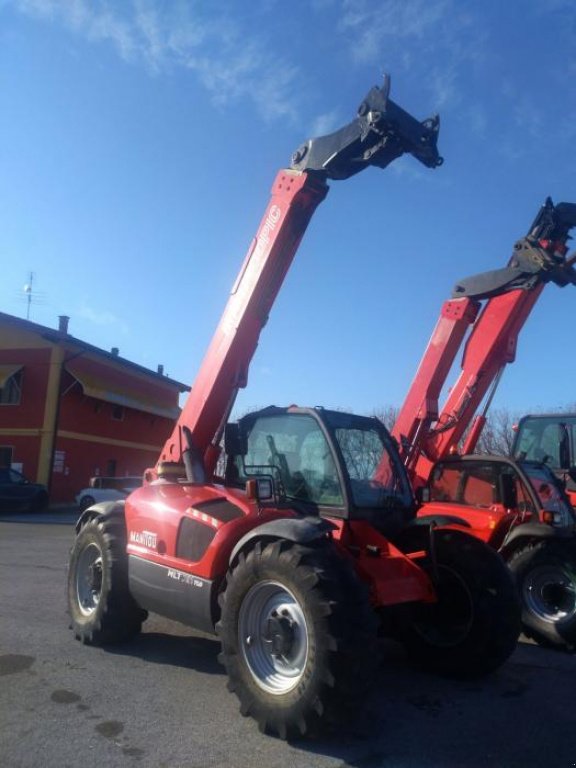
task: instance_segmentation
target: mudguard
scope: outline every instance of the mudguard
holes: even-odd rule
[[[103,518],[107,519],[116,518],[124,518],[124,510],[125,504],[124,500],[119,500],[115,501],[109,501],[99,502],[89,507],[82,512],[75,525],[76,534],[78,533],[84,524],[88,521],[95,518]]]
[[[573,526],[558,528],[539,523],[524,523],[512,528],[499,552],[505,559],[522,544],[532,540],[565,539],[572,538],[576,535]]]
[[[326,537],[336,526],[327,520],[319,517],[307,517],[303,518],[282,518],[265,523],[253,529],[242,537],[236,544],[231,553],[229,560],[230,565],[234,562],[238,555],[250,542],[260,539],[283,539],[297,543],[305,544]]]

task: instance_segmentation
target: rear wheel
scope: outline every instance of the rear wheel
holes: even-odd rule
[[[263,546],[259,544],[246,555],[241,554],[237,564],[228,574],[226,589],[221,598],[221,619],[217,626],[222,645],[221,660],[227,668],[230,689],[239,697],[241,714],[253,716],[262,731],[276,734],[283,738],[306,734],[317,729],[322,722],[334,721],[355,704],[370,682],[376,659],[376,619],[369,605],[366,591],[349,564],[329,545],[306,547],[286,541],[279,541]]]
[[[37,512],[41,512],[46,510],[49,503],[49,499],[48,494],[44,492],[40,492],[33,501],[31,505],[31,511]]]
[[[482,542],[460,532],[439,529],[433,533],[436,562],[436,569],[430,557],[423,565],[434,581],[438,600],[433,604],[418,604],[411,613],[410,620],[404,627],[403,639],[413,662],[426,669],[453,677],[474,677],[486,674],[498,668],[515,649],[520,629],[520,607],[511,575],[498,554]]]
[[[524,632],[540,644],[573,650],[576,646],[576,539],[549,540],[533,543],[515,552],[510,559],[509,566],[516,579],[520,594],[522,606],[522,620]]]
[[[74,634],[83,643],[99,645],[127,640],[139,632],[143,621],[147,615],[137,604],[129,593],[125,528],[122,519],[96,519],[88,521],[80,530],[71,551],[67,585],[68,603]]]

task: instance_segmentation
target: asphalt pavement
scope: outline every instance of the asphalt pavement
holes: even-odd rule
[[[455,768],[574,768],[576,764],[576,657],[522,642],[510,660],[496,673],[485,679],[472,681],[447,681],[411,670],[400,648],[390,643],[372,695],[356,719],[321,740],[288,743],[260,734],[253,721],[239,715],[236,698],[226,690],[226,677],[217,660],[218,644],[214,639],[153,615],[145,624],[142,635],[130,644],[106,649],[81,646],[68,629],[64,591],[66,567],[77,511],[71,508],[34,515],[0,516],[0,768],[111,768],[129,766],[136,768]]]

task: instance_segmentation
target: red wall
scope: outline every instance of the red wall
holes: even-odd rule
[[[0,349],[0,364],[14,364],[23,366],[21,401],[19,405],[0,405],[0,426],[7,428],[41,428],[43,423],[45,402],[51,352],[49,348],[43,349],[28,349],[6,350]]]
[[[145,469],[155,464],[162,446],[171,433],[174,420],[130,408],[124,408],[124,417],[121,421],[112,417],[114,405],[105,401],[85,396],[81,385],[68,371],[62,370],[54,471],[51,477],[50,499],[52,503],[72,502],[79,490],[87,485],[91,476],[109,474],[109,462],[115,460],[117,476],[142,474]],[[23,473],[32,481],[36,480],[39,469],[40,431],[43,427],[51,353],[51,347],[34,348],[0,348],[0,364],[23,365],[21,402],[17,405],[0,405],[0,427],[7,433],[0,435],[0,446],[13,447],[12,462],[22,464]],[[124,371],[115,369],[123,362],[107,360],[103,355],[102,360],[82,358],[83,366],[114,390],[126,391],[165,409],[174,408],[178,402],[178,388],[151,375],[149,382],[147,376],[127,366]],[[71,346],[67,352],[67,357],[77,354]],[[28,435],[17,434],[23,430],[30,430]]]
[[[113,458],[116,462],[116,476],[141,475],[147,467],[155,466],[158,456],[158,452],[106,445],[61,437],[57,439],[55,470],[52,475],[51,502],[71,502],[80,490],[88,486],[90,477],[97,475],[106,475],[108,461]],[[63,461],[59,462],[61,454]]]
[[[0,435],[0,446],[12,447],[12,462],[21,465],[24,473],[30,480],[35,481],[38,470],[38,459],[40,444],[40,431],[43,426],[45,401],[51,352],[49,348],[42,349],[0,349],[0,364],[23,365],[24,369],[22,373],[22,382],[21,399],[19,404],[0,404],[0,427],[9,430],[35,430],[36,434],[27,435],[7,434]]]
[[[155,465],[164,442],[169,436],[173,427],[173,420],[129,408],[123,408],[124,418],[119,420],[113,418],[114,404],[84,395],[81,385],[65,370],[62,379],[59,421],[59,432],[56,444],[56,452],[64,452],[64,456],[57,456],[52,476],[51,499],[56,502],[71,502],[79,490],[87,486],[91,476],[109,474],[108,463],[113,460],[116,464],[116,476],[140,475],[148,468]],[[122,442],[135,444],[130,446],[115,444]],[[171,403],[176,405],[176,392]],[[74,433],[75,437],[66,436],[66,433]]]

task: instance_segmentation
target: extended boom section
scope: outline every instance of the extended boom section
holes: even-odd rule
[[[172,434],[162,450],[160,461],[180,463],[185,453],[194,453],[197,466],[204,463],[207,475],[214,469],[222,433],[239,389],[247,385],[248,368],[257,346],[260,334],[314,211],[328,192],[327,179],[345,179],[372,165],[383,168],[402,154],[409,153],[432,169],[443,162],[437,151],[439,123],[437,116],[420,122],[389,100],[389,79],[385,78],[383,88],[373,87],[362,102],[355,120],[335,133],[310,140],[293,155],[292,168],[279,171],[273,186],[271,199],[238,276],[221,319],[197,376],[191,393]]]
[[[456,447],[473,420],[477,410],[507,364],[514,361],[518,336],[546,284],[551,281],[561,287],[576,283],[575,256],[566,257],[570,229],[576,225],[576,205],[569,203],[554,204],[547,199],[526,236],[517,242],[508,265],[503,269],[487,272],[459,281],[454,289],[453,298],[443,304],[441,315],[421,362],[418,371],[396,421],[393,432],[401,447],[404,460],[417,486],[427,482],[432,465]],[[468,331],[460,374],[440,411],[438,404],[439,396],[457,354]],[[471,451],[480,432],[484,417],[479,416],[465,448]]]

